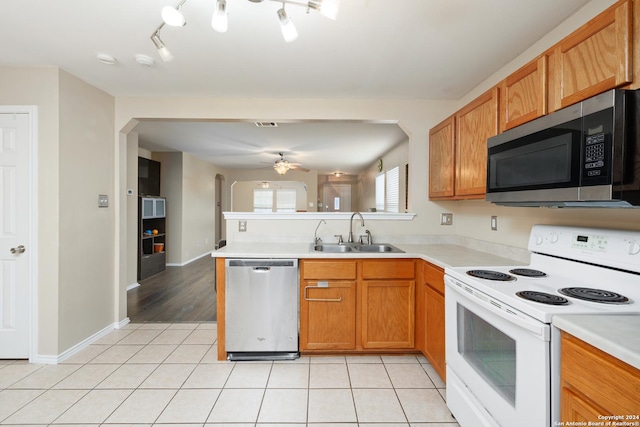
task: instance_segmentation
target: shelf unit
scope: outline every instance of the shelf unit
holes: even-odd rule
[[[166,269],[166,199],[162,197],[139,197],[138,210],[139,214],[138,243],[138,280],[142,280]],[[161,251],[156,251],[155,246],[160,244],[163,246]],[[153,230],[158,230],[157,234],[153,234]]]

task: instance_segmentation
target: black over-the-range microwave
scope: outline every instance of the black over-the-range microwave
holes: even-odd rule
[[[488,139],[487,177],[486,200],[502,205],[522,206],[577,207],[617,207],[640,208],[640,90],[616,90],[611,90],[499,134]]]

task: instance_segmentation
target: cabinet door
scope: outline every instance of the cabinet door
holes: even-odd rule
[[[610,89],[623,85],[632,81],[631,47],[632,43],[632,0],[617,3],[581,27],[556,45],[552,53],[550,70],[553,74],[553,84],[550,88],[552,97],[550,110],[553,111],[572,104]]]
[[[547,108],[546,95],[547,97],[547,56],[541,56],[518,70],[504,80],[501,85],[500,100],[500,104],[501,108],[500,112],[501,130],[507,130],[514,127],[542,116],[546,114]]]
[[[589,422],[597,422],[602,415],[613,415],[599,408],[593,407],[591,403],[584,400],[577,395],[573,393],[567,388],[561,388],[561,410],[560,419],[566,422],[584,422],[585,424]]]
[[[496,87],[477,98],[457,113],[455,118],[456,136],[456,160],[455,193],[457,198],[483,198],[486,192],[487,138],[498,134],[498,88]]]
[[[425,291],[425,309],[426,333],[425,354],[440,377],[445,381],[445,373],[446,369],[445,358],[445,327],[444,296],[436,291],[431,287],[427,285]]]
[[[411,280],[396,280],[374,281],[364,280],[362,284],[362,347],[366,349],[379,348],[389,349],[400,348],[414,349],[414,328],[415,282]]]
[[[446,198],[450,198],[454,196],[455,156],[455,128],[454,130],[455,119],[453,115],[430,130],[429,137],[429,192],[428,197],[431,199]]]
[[[303,281],[301,292],[300,323],[300,351],[311,350],[352,350],[356,348],[356,281],[329,281],[325,282]]]

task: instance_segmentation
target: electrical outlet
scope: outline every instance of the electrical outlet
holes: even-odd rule
[[[108,207],[108,195],[98,195],[98,207]]]
[[[247,230],[247,221],[245,220],[240,220],[239,223],[239,232],[246,232]]]
[[[453,214],[451,213],[441,213],[441,225],[452,225],[453,221]]]
[[[491,230],[493,231],[497,231],[498,227],[497,220],[497,216],[491,216],[491,222],[490,220]]]

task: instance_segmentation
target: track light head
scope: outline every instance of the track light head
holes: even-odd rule
[[[226,6],[226,0],[217,0],[214,13],[212,17],[211,25],[214,30],[218,32],[225,33],[228,29],[228,18]]]
[[[338,14],[340,6],[340,0],[310,0],[308,4],[308,8],[316,10],[328,18],[335,20]]]
[[[185,25],[186,21],[184,16],[181,11],[182,5],[182,4],[175,8],[170,6],[163,7],[161,14],[163,20],[167,25],[172,26],[180,27]]]
[[[280,23],[283,36],[286,42],[291,42],[297,39],[298,35],[297,29],[295,27],[293,23],[287,15],[284,7],[277,11],[277,13]]]
[[[164,62],[168,62],[172,60],[173,56],[169,50],[166,47],[162,41],[157,30],[151,37],[151,39],[155,46],[158,51],[158,53]]]

